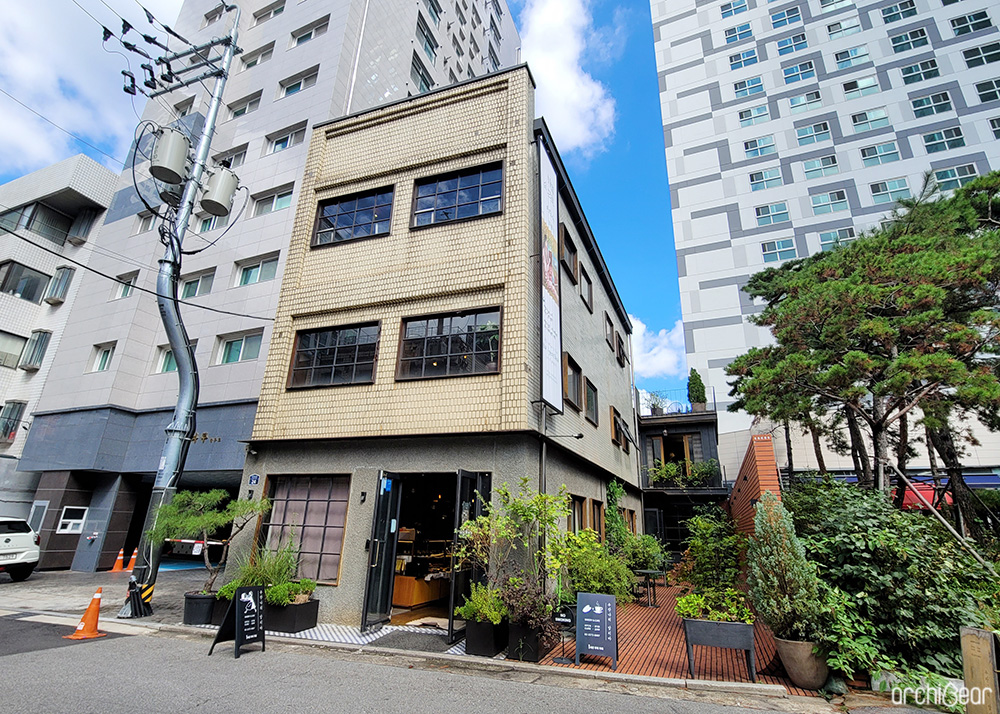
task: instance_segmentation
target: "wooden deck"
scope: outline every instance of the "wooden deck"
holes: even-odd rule
[[[618,615],[619,658],[617,672],[656,677],[690,679],[682,621],[673,611],[679,587],[656,586],[658,607],[648,607],[637,602],[619,607]],[[695,679],[743,682],[749,682],[744,652],[739,650],[695,646]],[[773,635],[763,624],[757,623],[755,630],[755,653],[758,682],[783,685],[790,694],[816,696],[816,692],[796,688],[785,676],[779,665],[770,665],[776,654]],[[579,668],[594,671],[612,671],[610,658],[582,656]],[[553,663],[553,658],[562,655],[562,645],[558,645],[542,659],[541,664],[559,667],[576,667]],[[566,634],[566,656],[572,659],[575,653],[575,643],[570,632]],[[783,676],[776,676],[770,672],[775,669]]]

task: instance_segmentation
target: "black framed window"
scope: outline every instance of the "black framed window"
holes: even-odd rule
[[[289,383],[289,388],[373,383],[380,327],[378,323],[365,324],[298,332]]]
[[[597,427],[599,422],[598,399],[598,391],[595,385],[588,379],[586,379],[584,388],[585,410],[585,418]]]
[[[314,247],[349,241],[354,239],[389,234],[394,190],[392,186],[372,191],[324,201],[319,204],[317,221],[312,243]]]
[[[267,547],[273,551],[283,548],[291,538],[299,551],[298,577],[334,584],[338,582],[350,488],[350,477],[345,475],[328,476],[291,476],[273,477],[272,508],[266,519]]]
[[[563,352],[563,393],[565,401],[572,407],[580,412],[582,406],[583,390],[583,380],[582,371],[580,367],[567,352]]]
[[[581,284],[580,291],[581,297],[590,312],[593,313],[593,284],[591,278],[582,266],[580,268],[580,274]]]
[[[402,380],[447,377],[495,373],[499,372],[500,326],[500,308],[490,308],[484,310],[404,319],[397,378]]]
[[[416,184],[413,226],[423,226],[443,223],[498,213],[501,209],[502,164],[497,163],[420,180]]]

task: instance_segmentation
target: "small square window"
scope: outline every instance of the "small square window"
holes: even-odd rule
[[[260,351],[262,338],[262,334],[250,334],[239,337],[225,340],[222,347],[220,363],[227,364],[258,359]]]
[[[214,280],[214,271],[193,277],[186,278],[182,280],[181,293],[181,299],[186,299],[210,293]]]
[[[861,149],[863,164],[867,167],[884,164],[900,160],[900,156],[895,142],[887,142],[876,146],[866,147]]]
[[[790,113],[794,114],[801,113],[822,107],[821,93],[817,90],[811,91],[801,95],[793,96],[789,98]]]
[[[266,46],[244,55],[242,60],[243,70],[246,70],[268,61],[273,55],[274,41]]]
[[[932,78],[940,77],[940,73],[937,61],[932,59],[908,66],[902,68],[901,72],[904,84],[910,84]]]
[[[231,118],[238,118],[254,111],[259,108],[260,102],[260,92],[255,96],[240,100],[228,105]]]
[[[786,201],[782,202],[763,206],[759,206],[755,208],[755,213],[757,225],[759,227],[770,225],[781,222],[786,222],[790,220]]]
[[[947,112],[953,109],[952,103],[948,92],[944,92],[913,99],[911,102],[915,117],[919,118],[934,115],[932,114]]]
[[[56,534],[75,534],[82,533],[88,511],[88,507],[67,506],[63,508],[56,530]]]
[[[259,216],[288,208],[291,204],[293,189],[288,189],[256,199],[254,210],[254,217]]]
[[[41,367],[52,333],[46,330],[34,330],[31,334],[23,351],[18,367],[23,370],[28,371],[36,371]]]
[[[836,155],[827,156],[803,161],[803,166],[806,180],[839,174],[839,167]]]
[[[137,231],[139,234],[151,231],[155,224],[156,215],[151,213],[140,215]]]
[[[260,24],[280,14],[284,11],[284,3],[281,2],[268,7],[255,13],[254,12],[252,25],[255,26]]]
[[[269,153],[277,153],[299,144],[303,142],[305,134],[305,128],[284,132],[274,136],[269,141]]]
[[[895,202],[902,199],[911,198],[906,178],[896,178],[871,184],[870,189],[872,193],[874,203],[879,204]]]
[[[0,443],[13,443],[17,438],[27,404],[20,401],[6,401],[0,414]]]
[[[880,92],[880,87],[876,76],[874,75],[849,81],[843,84],[846,99],[854,99]]]
[[[271,257],[266,259],[243,263],[240,270],[238,286],[243,286],[271,280],[275,278],[278,261],[278,257]]]
[[[747,127],[758,123],[762,123],[770,120],[768,105],[760,105],[750,109],[739,111],[740,127]]]
[[[821,250],[825,252],[846,244],[854,240],[856,236],[854,227],[850,227],[829,231],[819,233]]]
[[[995,138],[1000,139],[1000,117],[999,117],[989,119],[990,126]]]
[[[966,145],[963,133],[960,127],[953,127],[927,134],[922,136],[927,153],[934,153],[951,149],[963,147]]]
[[[327,22],[322,24],[304,29],[292,33],[292,46],[299,46],[327,32],[328,26]]]
[[[228,222],[228,216],[222,216],[207,215],[196,217],[196,219],[199,233],[206,233],[216,229],[226,226]]]
[[[780,240],[764,242],[761,244],[764,263],[777,262],[781,260],[793,259],[797,257],[793,239],[784,239]]]
[[[303,76],[282,81],[279,85],[279,97],[287,97],[309,88],[316,84],[318,77],[318,71],[312,70]]]
[[[114,354],[116,343],[110,343],[101,345],[95,345],[90,370],[92,372],[103,372],[109,370]]]
[[[844,210],[848,210],[849,207],[845,190],[837,190],[826,193],[809,196],[815,216]]]
[[[138,275],[137,271],[131,273],[117,276],[117,282],[115,287],[113,299],[123,299],[131,296],[137,283]]]

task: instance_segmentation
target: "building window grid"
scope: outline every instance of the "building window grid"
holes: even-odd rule
[[[972,163],[967,165],[959,166],[935,171],[934,176],[936,182],[941,190],[951,190],[965,185],[975,179],[978,175],[976,167]]]
[[[856,238],[855,231],[853,227],[838,229],[819,233],[821,247],[821,251],[826,252],[840,246],[845,245]]]
[[[746,12],[748,8],[747,4],[747,0],[734,0],[731,2],[727,2],[721,6],[721,10],[722,18],[727,18],[740,13]]]
[[[776,153],[776,149],[773,134],[744,141],[743,145],[746,158],[754,158]]]
[[[989,119],[990,126],[995,138],[1000,139],[1000,117],[999,117]]]
[[[49,276],[14,261],[0,262],[0,293],[12,295],[17,298],[38,304],[41,300],[49,281]]]
[[[501,200],[503,171],[501,164],[496,163],[418,181],[416,185],[413,219],[413,226],[434,225],[499,213],[502,207]]]
[[[269,258],[241,264],[238,286],[242,286],[254,284],[271,280],[275,278],[278,261],[277,257]]]
[[[865,45],[860,46],[836,52],[834,56],[838,69],[847,69],[870,61],[868,47]]]
[[[428,58],[432,63],[436,62],[436,56],[438,45],[434,37],[422,15],[418,12],[416,31],[418,41]]]
[[[1000,78],[978,83],[975,85],[977,93],[981,102],[984,103],[1000,100]]]
[[[951,127],[935,132],[923,135],[924,146],[927,153],[933,153],[963,147],[966,145],[963,133],[960,127]]]
[[[881,9],[882,18],[884,23],[888,24],[910,17],[915,16],[917,12],[914,0],[902,0],[902,1]]]
[[[783,55],[790,54],[796,51],[807,48],[808,44],[804,33],[800,33],[793,36],[781,39],[777,41],[778,54]]]
[[[751,190],[756,191],[783,185],[783,181],[780,168],[775,168],[767,169],[757,172],[751,172],[749,175]]]
[[[317,224],[312,243],[313,247],[349,241],[355,239],[388,234],[390,230],[392,207],[394,192],[393,187],[385,187],[377,190],[321,202],[318,208]]]
[[[898,178],[870,184],[870,188],[873,198],[875,204],[893,203],[899,200],[911,197],[906,178]]]
[[[812,61],[807,61],[782,69],[784,83],[789,84],[807,79],[814,78],[816,75],[814,64]]]
[[[756,49],[751,49],[729,56],[729,61],[731,70],[735,70],[755,64],[759,61],[758,60]]]
[[[745,23],[735,27],[726,29],[724,35],[727,44],[739,41],[752,37],[752,32],[750,23]]]
[[[734,83],[734,93],[737,98],[746,97],[755,94],[763,92],[762,80],[760,76],[739,81]]]
[[[985,10],[949,20],[955,36],[959,36],[991,27],[992,23],[987,12]]]
[[[800,128],[796,130],[798,146],[802,146],[831,139],[831,130],[828,122],[824,121],[809,126]]]
[[[919,118],[934,115],[932,114],[947,112],[953,109],[952,103],[948,92],[944,92],[913,99],[911,102],[915,117]]]
[[[853,0],[821,0],[820,5],[822,12],[849,6],[853,4]]]
[[[770,120],[769,109],[767,105],[761,105],[745,110],[741,110],[738,115],[741,127],[748,127],[760,123],[766,122]]]
[[[836,22],[827,26],[828,35],[831,40],[847,36],[861,32],[860,20],[856,17],[845,20]]]
[[[835,190],[827,193],[819,194],[810,196],[812,206],[814,215],[821,215],[840,211],[849,210],[849,205],[847,199],[846,191],[842,190]]]
[[[777,29],[797,22],[801,22],[802,19],[800,10],[798,6],[793,7],[771,14],[770,18],[773,29]]]
[[[853,99],[881,92],[877,76],[873,75],[872,76],[864,77],[846,82],[843,85],[846,99]]]
[[[24,412],[27,406],[26,402],[14,401],[6,401],[0,414],[0,443],[12,443],[16,440]]]
[[[754,208],[757,226],[760,227],[790,221],[789,213],[786,202],[781,202]]]
[[[889,126],[889,120],[887,111],[885,107],[881,107],[854,114],[851,117],[852,122],[855,134],[877,129]]]
[[[900,160],[900,156],[895,141],[868,147],[861,148],[861,154],[864,166],[869,167],[889,163]]]
[[[806,179],[812,179],[827,176],[839,174],[839,165],[836,155],[827,156],[803,161],[803,166]]]
[[[929,42],[926,30],[921,28],[917,28],[895,36],[890,37],[890,42],[894,53],[899,53],[911,50],[917,47],[926,46]]]
[[[18,366],[22,369],[29,371],[36,370],[40,368],[52,335],[51,331],[41,330],[34,330],[31,334],[23,351]]]
[[[380,333],[379,323],[363,324],[299,332],[297,336],[288,388],[362,384],[374,383],[377,350]]]
[[[397,380],[408,380],[498,373],[501,334],[499,309],[492,308],[480,311],[404,319]]]
[[[262,340],[262,334],[256,333],[235,338],[224,340],[221,355],[221,364],[231,364],[244,361],[256,360],[259,356]]]
[[[255,203],[254,212],[255,217],[271,213],[288,208],[291,204],[293,190],[289,189],[258,198]]]
[[[95,345],[94,359],[92,365],[91,372],[101,372],[108,371],[110,367],[113,358],[116,344],[112,343],[113,344]]]
[[[789,98],[790,113],[794,114],[801,113],[822,107],[822,100],[820,91],[816,90],[801,95],[797,95]]]
[[[312,72],[312,73],[294,80],[286,80],[280,83],[282,97],[287,97],[298,93],[315,85],[318,78],[318,72]]]
[[[183,280],[181,292],[181,298],[186,299],[210,293],[214,280],[214,270],[212,272]]]
[[[797,257],[793,239],[781,239],[781,240],[762,242],[761,245],[764,263],[777,262],[783,260],[793,259]]]
[[[985,45],[969,49],[963,51],[963,56],[968,67],[972,68],[1000,61],[1000,42],[996,42]]]

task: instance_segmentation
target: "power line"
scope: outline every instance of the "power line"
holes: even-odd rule
[[[36,242],[0,224],[0,229],[44,251],[56,256],[81,268],[89,271],[118,284],[124,284],[116,277],[109,275]],[[252,315],[219,309],[182,300],[177,300],[177,303],[216,313],[265,321],[274,321],[272,317]],[[138,291],[147,293],[159,297],[155,291],[136,285],[132,287]]]
[[[37,116],[71,137],[81,143],[111,159],[125,168],[126,164],[125,162],[93,145],[69,131],[22,102],[2,88],[0,88],[0,92]]]

